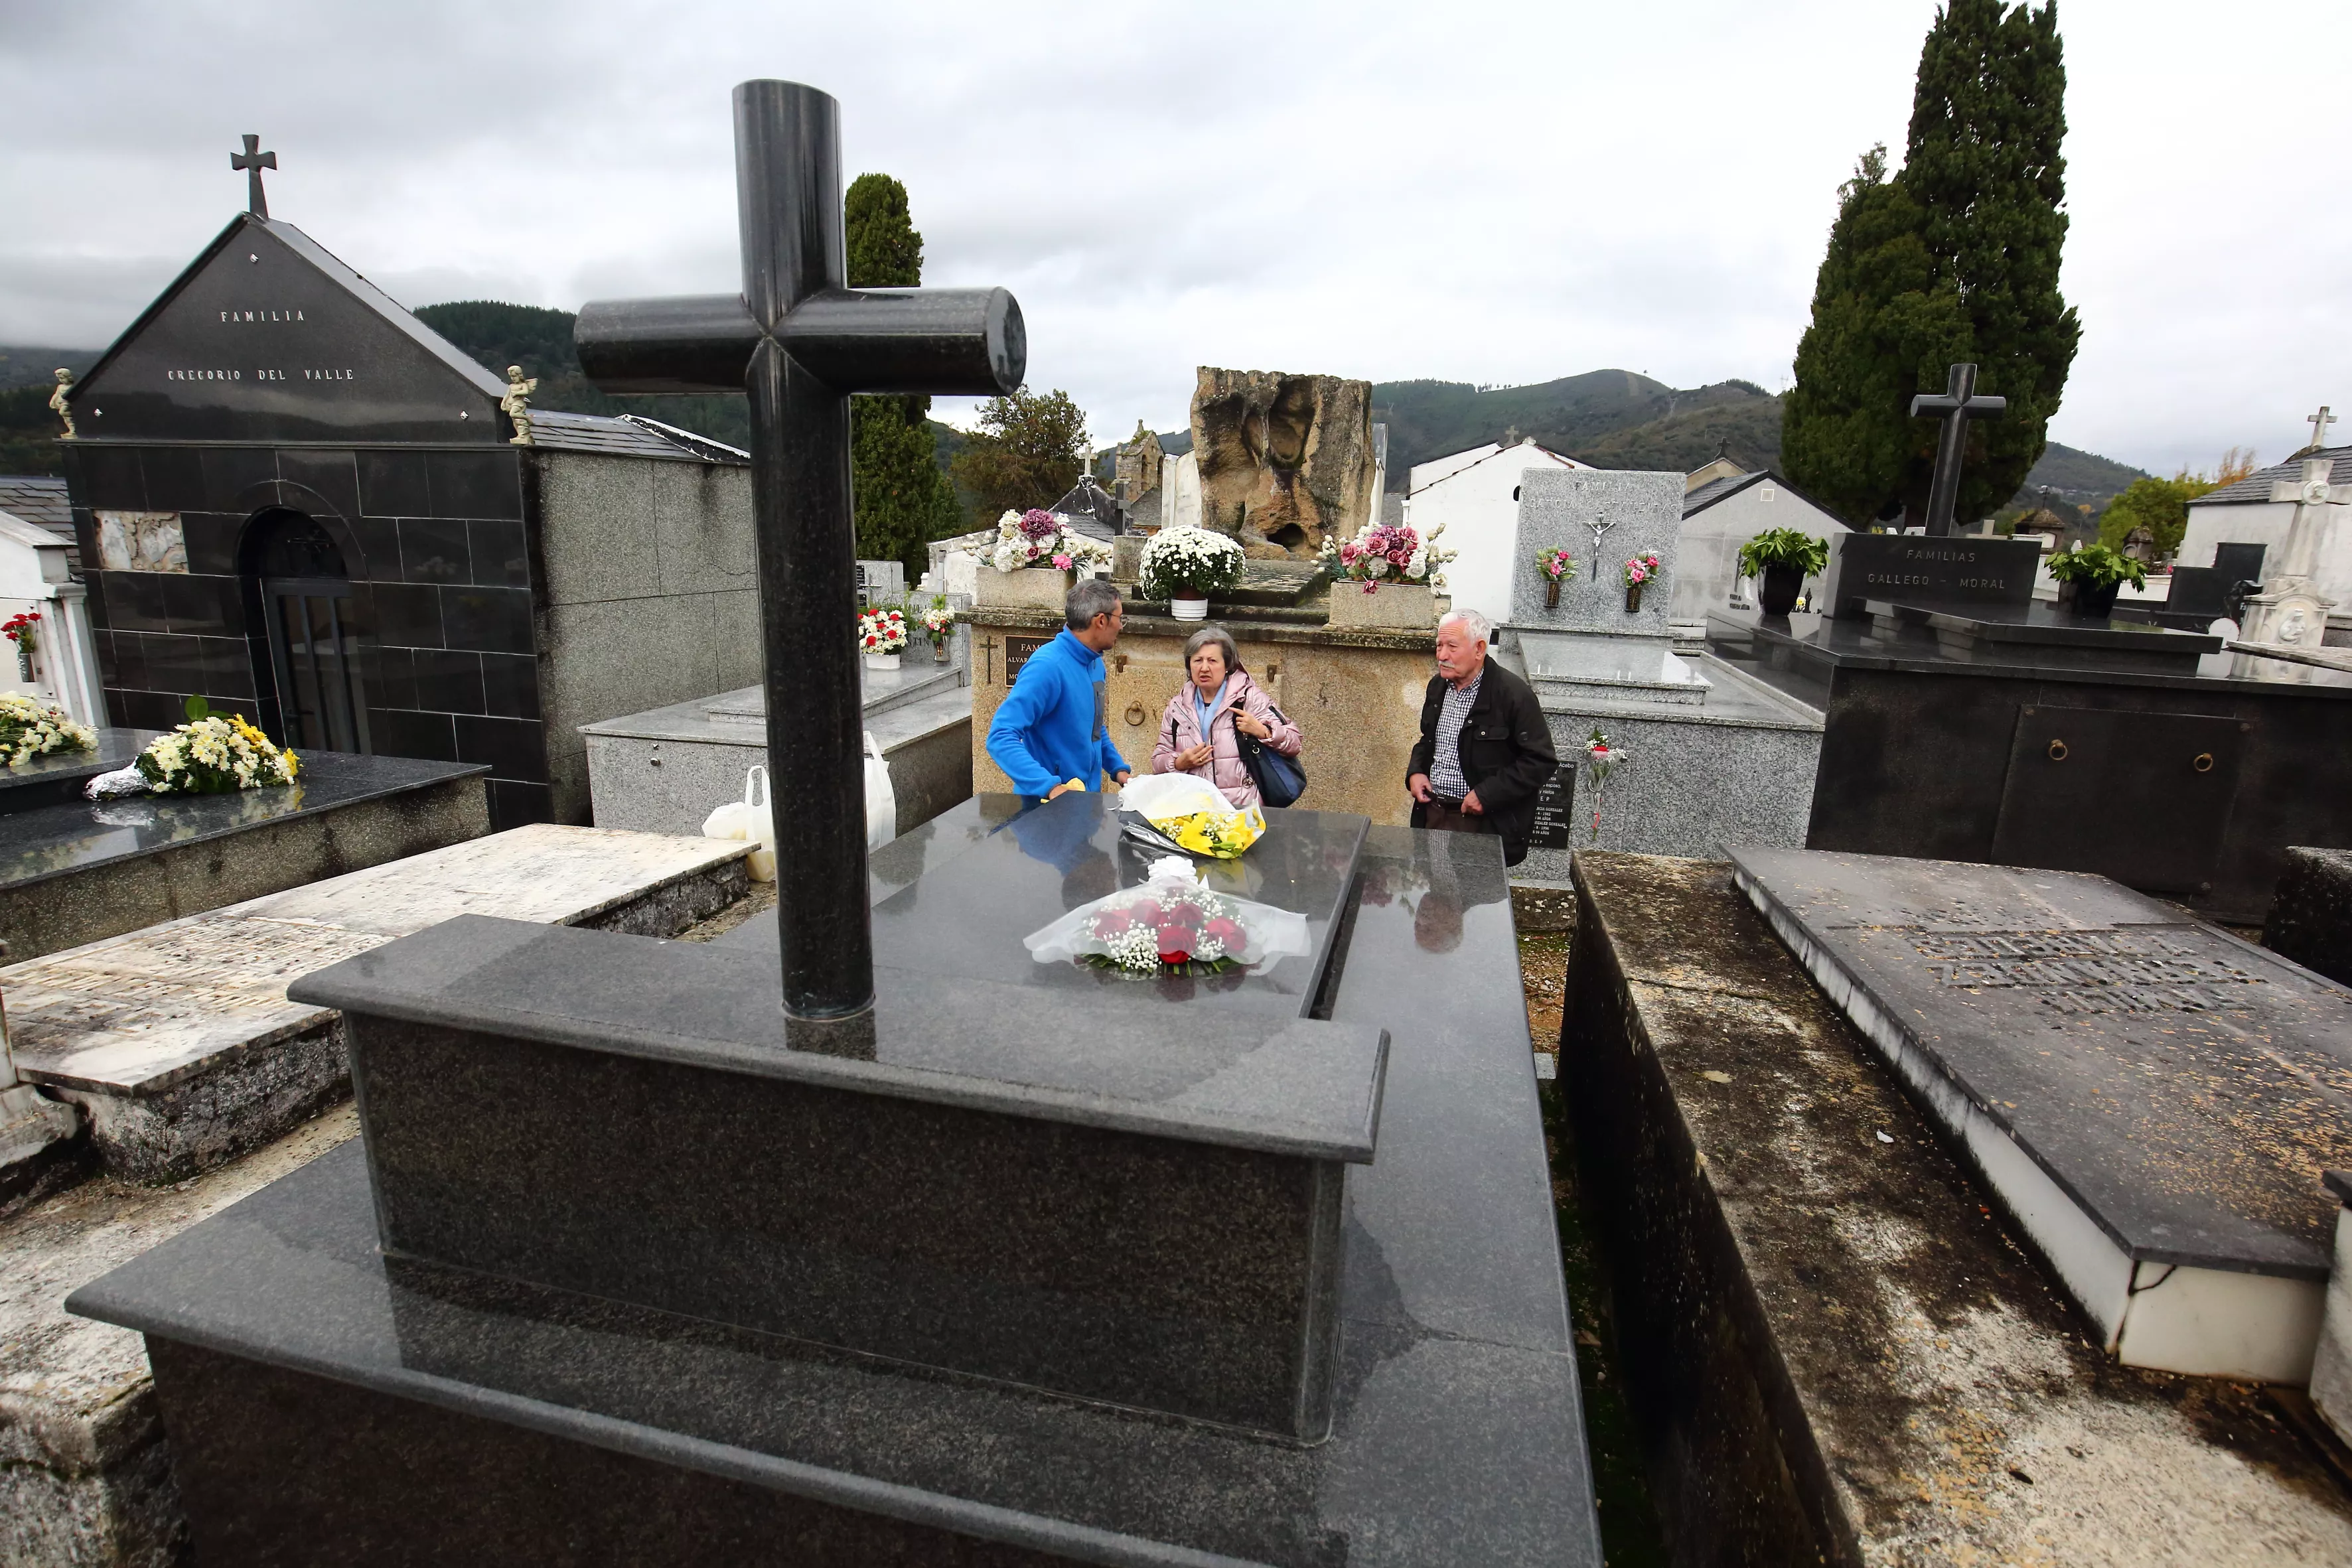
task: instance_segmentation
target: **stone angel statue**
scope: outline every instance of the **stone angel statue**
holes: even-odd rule
[[[515,432],[510,444],[531,444],[530,419],[528,399],[538,384],[538,378],[525,378],[519,364],[508,367],[508,384],[505,394],[500,401],[500,407],[509,417]]]
[[[68,399],[68,394],[74,383],[74,377],[69,369],[60,368],[55,371],[57,386],[47,404],[63,421],[63,439],[76,439],[77,431]]]

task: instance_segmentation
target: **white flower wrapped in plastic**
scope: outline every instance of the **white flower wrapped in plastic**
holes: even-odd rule
[[[1271,965],[1285,956],[1306,956],[1312,949],[1306,915],[1219,894],[1202,886],[1192,862],[1172,854],[1151,864],[1145,884],[1119,891],[1078,907],[1024,940],[1037,963],[1074,962],[1139,977],[1204,977]]]

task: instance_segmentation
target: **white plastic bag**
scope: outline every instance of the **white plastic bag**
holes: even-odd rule
[[[772,882],[775,877],[775,830],[766,767],[756,765],[747,771],[743,800],[724,803],[707,817],[702,830],[705,837],[754,841],[755,846],[745,862],[752,882]]]
[[[1118,808],[1137,812],[1157,823],[1206,811],[1223,817],[1238,814],[1221,790],[1195,774],[1179,773],[1134,775],[1120,789]]]
[[[870,731],[864,733],[864,789],[867,823],[867,847],[869,852],[882,847],[897,837],[897,804],[887,766],[876,738]]]
[[[1288,956],[1307,956],[1311,950],[1307,915],[1216,893],[1202,885],[1191,861],[1172,854],[1152,863],[1147,882],[1083,904],[1023,940],[1037,963],[1078,961],[1144,977],[1266,965]]]

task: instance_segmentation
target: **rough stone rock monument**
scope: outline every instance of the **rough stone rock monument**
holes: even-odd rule
[[[1237,538],[1252,559],[1313,558],[1327,537],[1348,538],[1371,517],[1376,471],[1369,382],[1329,376],[1200,368],[1190,423],[1200,472],[1202,525]]]

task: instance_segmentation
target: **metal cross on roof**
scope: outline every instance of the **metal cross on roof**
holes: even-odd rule
[[[872,1007],[873,970],[863,787],[861,685],[854,633],[857,603],[849,452],[849,395],[859,392],[1003,395],[1019,389],[1025,371],[1025,332],[1018,306],[1005,289],[847,289],[837,102],[801,83],[753,79],[733,90],[742,293],[587,303],[574,322],[577,354],[586,376],[605,392],[748,393],[771,775],[777,810],[778,912],[786,1015],[806,1020],[854,1018]]]
[[[2305,422],[2313,425],[2313,435],[2310,446],[2315,450],[2325,448],[2326,426],[2337,422],[2336,416],[2332,415],[2328,405],[2321,405],[2316,413]]]
[[[259,151],[259,135],[248,133],[243,136],[244,149],[243,153],[232,153],[231,169],[248,172],[248,212],[255,216],[264,218],[268,216],[261,171],[265,168],[275,170],[278,166],[275,152]]]
[[[1943,422],[1931,483],[1926,533],[1936,538],[1951,534],[1969,419],[2000,417],[2006,410],[2006,398],[1974,394],[1977,365],[1959,362],[1949,367],[1945,394],[1916,394],[1911,404],[1912,417],[1939,417]]]

